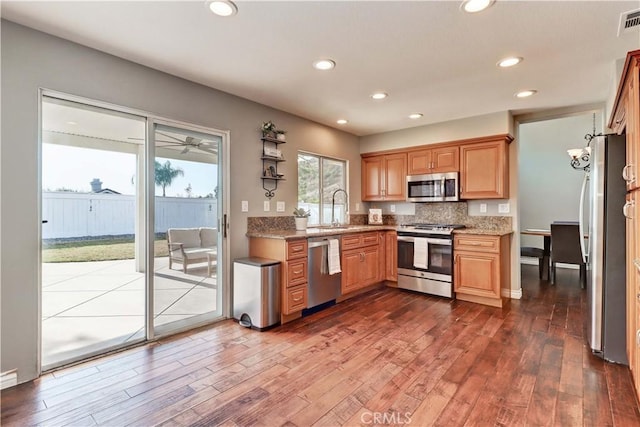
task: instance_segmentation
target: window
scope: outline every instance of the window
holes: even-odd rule
[[[346,170],[346,161],[329,158],[312,154],[299,152],[298,157],[298,206],[310,211],[309,225],[329,225],[332,220],[332,199],[335,191],[341,189],[345,191],[347,187]],[[344,192],[340,192],[335,195],[335,209],[334,220],[345,224],[348,199]]]

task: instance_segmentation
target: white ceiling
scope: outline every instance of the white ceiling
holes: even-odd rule
[[[611,90],[616,60],[624,57],[628,51],[640,48],[640,32],[617,37],[619,13],[640,7],[640,1],[498,1],[487,10],[473,15],[459,11],[459,1],[319,1],[237,1],[238,15],[223,19],[208,12],[204,1],[101,1],[39,2],[1,1],[3,18],[86,45],[144,65],[274,107],[360,136],[499,111],[527,112],[605,101]],[[511,69],[498,69],[495,62],[508,55],[524,56],[524,62]],[[336,69],[323,73],[310,67],[314,60],[325,57],[335,59]],[[537,89],[539,94],[527,99],[516,99],[514,93],[523,89]],[[376,102],[368,96],[375,91],[389,92],[389,98]],[[412,121],[406,117],[413,112],[423,112],[424,118]],[[350,120],[346,126],[336,125],[338,117]]]

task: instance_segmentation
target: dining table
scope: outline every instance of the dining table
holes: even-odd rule
[[[550,255],[551,243],[551,229],[541,229],[529,228],[520,231],[520,234],[524,235],[541,236],[543,237],[543,250],[545,255],[548,256]]]

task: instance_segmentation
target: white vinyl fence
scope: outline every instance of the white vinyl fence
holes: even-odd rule
[[[130,195],[59,192],[43,192],[42,219],[49,222],[42,225],[42,239],[79,238],[101,236],[133,235],[135,231],[136,211],[135,204],[136,196]],[[168,228],[196,227],[217,227],[217,200],[212,198],[155,197],[155,233],[166,233]]]

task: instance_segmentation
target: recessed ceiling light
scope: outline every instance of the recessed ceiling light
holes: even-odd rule
[[[515,94],[516,97],[521,98],[525,98],[533,95],[537,93],[537,91],[535,90],[524,90]]]
[[[376,100],[380,100],[385,98],[389,95],[387,93],[381,92],[376,92],[371,95],[371,99],[372,98]]]
[[[514,66],[522,62],[523,58],[521,57],[508,57],[501,60],[496,64],[500,67],[501,67],[505,68]]]
[[[336,64],[334,60],[328,59],[322,59],[318,60],[313,63],[313,67],[319,70],[330,70],[334,68]]]
[[[211,11],[218,16],[227,17],[237,14],[237,7],[232,1],[226,0],[214,0],[206,3]]]
[[[461,5],[461,9],[469,13],[474,13],[479,12],[486,9],[493,4],[495,0],[464,0]]]
[[[411,119],[418,119],[424,116],[423,115],[422,113],[413,113],[408,116]]]
[[[73,121],[67,121],[66,123],[70,125],[77,125],[77,122]]]
[[[338,118],[337,123],[343,125],[348,123],[349,122],[345,119],[339,119]]]

